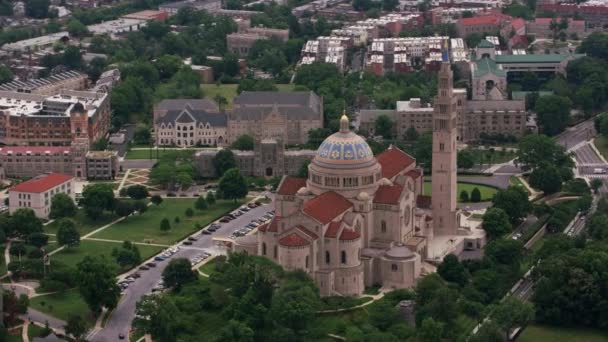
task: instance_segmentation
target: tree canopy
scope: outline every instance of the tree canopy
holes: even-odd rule
[[[78,282],[79,291],[84,300],[93,312],[100,312],[103,307],[110,309],[115,308],[120,297],[120,290],[115,280],[114,271],[110,266],[110,263],[103,257],[97,257],[85,256],[77,266]]]
[[[218,187],[218,191],[222,194],[222,198],[237,200],[236,199],[242,198],[246,196],[248,192],[248,188],[244,178],[240,173],[239,168],[233,168],[226,171],[220,179]]]

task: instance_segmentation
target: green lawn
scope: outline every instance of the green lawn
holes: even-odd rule
[[[224,96],[228,101],[229,106],[231,105],[233,100],[237,95],[237,84],[223,84],[219,85],[213,84],[203,84],[202,87],[205,97],[209,99],[213,100],[216,95]],[[292,91],[295,86],[294,84],[277,84],[278,91]]]
[[[67,321],[70,315],[75,314],[79,315],[85,318],[90,325],[93,325],[95,321],[93,314],[88,308],[86,304],[76,289],[72,289],[62,292],[43,296],[35,297],[30,300],[30,306],[35,309],[63,320]]]
[[[601,135],[600,135],[595,138],[594,142],[595,146],[600,153],[604,158],[608,158],[608,137]]]
[[[142,215],[138,215],[130,217],[104,230],[93,235],[94,238],[117,240],[129,240],[135,242],[146,242],[164,244],[171,244],[196,230],[195,223],[204,226],[221,216],[228,211],[232,210],[240,205],[242,201],[235,203],[231,201],[219,201],[214,205],[208,209],[201,211],[195,210],[195,215],[189,218],[184,215],[187,208],[194,208],[195,199],[177,199],[166,199],[158,206],[153,205]],[[172,229],[168,232],[162,232],[160,229],[160,223],[163,218],[167,218],[170,220]],[[174,218],[179,217],[180,223],[175,223]]]
[[[45,329],[44,328],[33,324],[30,324],[28,328],[28,336],[31,342],[35,337],[39,337],[41,332]]]
[[[58,262],[74,268],[85,256],[105,256],[108,260],[112,261],[118,270],[120,270],[118,264],[114,263],[114,259],[111,255],[113,248],[120,248],[121,244],[117,243],[87,240],[82,240],[79,246],[62,250],[59,252],[51,256],[51,262]],[[156,246],[137,245],[139,250],[143,261],[144,260],[158,253],[163,248]]]
[[[217,257],[214,257],[213,259],[204,264],[200,267],[199,268],[200,271],[210,276],[212,274],[216,272],[215,270],[215,266],[217,259]]]
[[[82,236],[115,220],[119,217],[114,214],[105,213],[100,219],[94,220],[90,219],[85,215],[84,210],[79,210],[74,218],[73,218],[76,224],[77,229],[81,236]],[[44,232],[52,234],[56,234],[59,227],[56,220],[48,225],[44,226]],[[55,240],[52,237],[51,240]]]
[[[181,151],[191,151],[194,153],[199,150],[195,149],[163,149],[162,147],[156,150],[155,149],[149,150],[151,149],[143,149],[131,150],[126,153],[125,159],[129,160],[140,159],[153,159],[162,158],[164,154],[169,153],[176,150]]]
[[[465,183],[459,182],[457,185],[457,190],[458,202],[460,202],[460,198],[459,198],[461,191],[465,190],[471,195],[472,190],[476,187],[480,190],[482,199],[482,201],[487,201],[491,200],[494,195],[498,190],[498,189],[489,186],[478,184]],[[432,187],[431,182],[424,182],[424,194],[430,196],[432,191]]]
[[[517,340],[519,342],[538,342],[542,341],[559,342],[603,342],[608,341],[608,332],[583,328],[568,328],[548,326],[536,324],[531,324],[525,329]]]

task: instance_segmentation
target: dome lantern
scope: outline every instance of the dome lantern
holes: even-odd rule
[[[345,112],[343,112],[343,113],[340,120],[340,132],[343,133],[348,133],[349,131],[349,119]]]

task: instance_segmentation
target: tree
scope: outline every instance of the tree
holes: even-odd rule
[[[522,326],[529,321],[533,319],[534,315],[534,310],[532,304],[520,300],[512,296],[509,296],[496,307],[492,315],[493,318],[496,322],[504,331],[507,340],[509,340],[509,335],[512,329],[518,326]]]
[[[254,331],[245,324],[235,320],[230,320],[220,331],[218,339],[220,341],[246,342],[254,342]]]
[[[211,192],[208,192],[206,196],[206,200],[209,205],[211,205],[215,204],[216,200],[214,193],[210,191]]]
[[[535,111],[537,114],[540,127],[541,126],[543,133],[552,136],[562,132],[570,121],[570,113],[572,102],[566,97],[554,95],[540,97],[536,102]]]
[[[143,200],[137,200],[132,203],[133,207],[133,210],[141,214],[145,213],[147,211],[148,207],[147,203]]]
[[[432,169],[432,134],[429,132],[423,134],[419,136],[414,145],[414,149],[413,153],[418,163],[427,169]]]
[[[332,134],[332,130],[325,128],[318,128],[316,129],[312,129],[308,131],[308,142],[309,148],[313,149],[317,149],[324,140]]]
[[[161,204],[163,200],[161,196],[159,195],[153,195],[150,200],[153,204],[157,205]]]
[[[25,0],[25,14],[32,18],[41,19],[49,17],[49,12],[50,0]]]
[[[62,55],[62,64],[72,69],[79,69],[83,66],[83,61],[82,54],[79,48],[75,46],[67,46]]]
[[[73,337],[77,341],[82,341],[84,336],[88,329],[85,321],[80,315],[72,314],[69,317],[65,326],[65,332]]]
[[[197,277],[196,273],[193,271],[189,260],[185,258],[176,258],[171,260],[163,272],[162,275],[164,283],[169,287],[173,287],[179,289],[183,285],[187,283],[195,281]]]
[[[167,218],[163,218],[161,221],[160,230],[163,232],[167,232],[172,229],[169,221]]]
[[[308,169],[311,161],[307,160],[303,162],[298,170],[298,172],[296,176],[302,178],[308,178]]]
[[[519,270],[519,263],[523,257],[523,246],[521,242],[510,239],[496,239],[491,241],[486,245],[485,252],[485,258],[490,261],[504,265],[516,266]]]
[[[33,233],[32,233],[27,236],[27,240],[29,244],[38,248],[42,248],[44,246],[48,243],[49,236],[41,232],[35,232]]]
[[[400,314],[393,304],[389,301],[378,301],[368,308],[368,315],[370,324],[379,329],[385,331],[394,324],[399,323],[400,319]]]
[[[81,22],[77,19],[73,18],[68,21],[66,28],[71,37],[77,37],[81,38],[89,34],[88,28]]]
[[[441,264],[437,267],[437,272],[444,280],[458,284],[462,287],[466,284],[468,280],[468,276],[466,270],[455,255],[449,253],[443,260]]]
[[[433,318],[429,317],[423,320],[420,328],[417,332],[417,335],[420,341],[429,342],[440,342],[444,339],[442,339],[444,327],[444,324],[436,321]]]
[[[127,195],[131,198],[135,200],[139,200],[147,198],[149,195],[149,193],[146,187],[142,185],[132,185],[127,188]]]
[[[222,176],[227,170],[237,167],[236,161],[234,155],[232,151],[228,149],[221,149],[215,156],[213,160],[213,164],[216,170],[217,175]]]
[[[599,240],[604,240],[608,239],[608,216],[603,213],[595,213],[586,223],[585,228],[590,236],[594,239]]]
[[[385,11],[390,12],[394,11],[397,6],[399,5],[399,1],[397,0],[382,0],[382,9]]]
[[[407,141],[413,141],[417,140],[419,135],[416,129],[412,126],[411,126],[405,131],[404,136],[405,134],[404,139]]]
[[[232,150],[233,149],[238,150],[250,151],[254,149],[254,140],[252,136],[247,134],[243,134],[238,137],[231,145]]]
[[[499,190],[492,199],[493,207],[503,209],[507,214],[512,224],[519,222],[524,217],[532,210],[532,206],[529,200],[527,191],[518,186],[511,186],[505,190]]]
[[[464,203],[469,202],[469,194],[466,190],[462,190],[459,196],[460,197],[460,201]]]
[[[115,257],[117,263],[122,267],[131,266],[135,266],[141,262],[141,258],[139,250],[137,246],[133,244],[129,241],[124,241],[120,249],[114,248],[112,252],[112,256]]]
[[[146,126],[142,125],[138,125],[135,130],[133,139],[136,144],[145,145],[149,145],[151,142],[151,135],[150,128]]]
[[[557,168],[551,165],[547,165],[534,169],[530,175],[529,180],[529,184],[533,187],[542,191],[546,194],[550,194],[555,193],[560,191],[562,186],[562,178]]]
[[[467,169],[469,169],[473,167],[475,163],[475,155],[469,150],[462,150],[458,152],[457,157],[457,164],[458,168]]]
[[[475,186],[471,192],[470,201],[476,203],[481,201],[481,194],[480,190],[476,187]]]
[[[240,173],[239,168],[233,168],[226,171],[220,180],[218,188],[223,198],[229,199],[233,199],[235,203],[237,199],[245,197],[247,195],[248,191],[247,185],[244,178]]]
[[[593,191],[597,194],[599,189],[603,186],[603,181],[600,179],[595,178],[591,180],[591,184],[590,184]]]
[[[52,197],[51,201],[51,205],[50,218],[55,219],[66,217],[72,217],[76,215],[77,208],[74,202],[70,196],[64,193],[58,193]]]
[[[126,217],[130,215],[134,212],[133,204],[131,202],[127,201],[120,200],[116,202],[115,209],[115,213],[120,216],[122,217]]]
[[[114,192],[111,186],[104,184],[93,184],[85,187],[80,202],[84,209],[87,216],[92,219],[98,219],[102,216],[104,211],[113,211],[115,204]]]
[[[13,79],[13,74],[11,70],[8,66],[4,65],[0,65],[0,84],[6,83],[12,81]]]
[[[391,118],[387,115],[381,115],[376,118],[375,123],[375,130],[376,134],[380,135],[385,139],[389,140],[392,139],[393,135],[393,128],[394,124]]]
[[[33,233],[42,232],[44,228],[40,219],[36,217],[34,211],[28,208],[20,208],[15,211],[11,216],[9,220],[9,224],[6,231],[7,235],[12,236],[18,236],[24,238]]]
[[[175,341],[177,335],[180,330],[180,312],[174,303],[168,296],[160,296],[150,295],[144,297],[136,303],[136,315],[134,319],[133,324],[137,329],[151,334],[155,341]]]
[[[503,209],[494,207],[493,208],[489,208],[483,216],[483,228],[486,232],[490,238],[497,238],[501,236],[510,232],[512,228],[512,226],[509,220],[509,216],[507,214]]]
[[[80,242],[80,235],[73,220],[67,218],[63,218],[58,221],[57,241],[59,245],[70,247],[78,246]]]
[[[187,208],[185,211],[186,218],[187,217],[192,217],[194,214],[194,212],[192,208]]]
[[[104,307],[111,309],[115,308],[120,297],[120,290],[116,282],[114,272],[110,265],[109,261],[104,257],[97,257],[85,256],[81,262],[77,266],[77,275],[79,292],[87,304],[91,311],[98,313]]]
[[[202,196],[199,196],[196,201],[195,204],[195,208],[198,210],[204,210],[208,208],[207,200]]]

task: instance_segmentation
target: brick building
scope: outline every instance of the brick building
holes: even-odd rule
[[[55,173],[41,176],[19,184],[9,189],[9,211],[12,215],[16,210],[23,208],[32,209],[37,217],[45,219],[49,216],[50,212],[52,197],[60,193],[64,193],[74,200],[74,178],[71,176]]]
[[[285,43],[289,38],[289,29],[275,29],[259,27],[253,27],[241,32],[232,33],[226,36],[228,50],[241,56],[247,56],[254,43],[259,40],[270,39],[277,39]]]
[[[22,81],[20,80],[15,80],[0,85],[0,91],[7,91],[45,95],[54,95],[63,90],[82,90],[87,89],[89,82],[88,76],[83,73],[75,71],[67,71],[65,72],[58,73],[45,78],[39,78]]]

